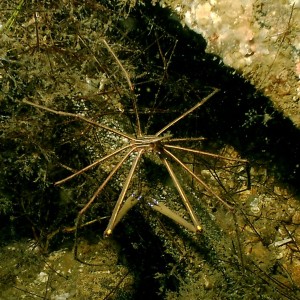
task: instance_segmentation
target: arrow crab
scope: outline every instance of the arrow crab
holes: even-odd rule
[[[179,169],[202,188],[210,196],[214,198],[230,210],[234,210],[233,205],[215,192],[205,180],[185,162],[183,158],[190,155],[207,158],[216,161],[224,161],[234,163],[240,167],[244,171],[248,169],[248,161],[237,157],[229,157],[185,146],[186,143],[204,140],[203,137],[176,138],[168,131],[175,125],[194,112],[220,91],[214,87],[211,92],[192,107],[184,112],[151,135],[143,132],[138,108],[136,98],[132,103],[135,121],[133,133],[128,133],[108,125],[103,122],[87,117],[82,114],[74,113],[53,109],[46,106],[34,103],[28,100],[24,100],[23,102],[36,108],[54,114],[72,119],[87,124],[92,127],[102,131],[107,135],[112,135],[123,141],[123,144],[118,145],[115,149],[108,152],[103,156],[85,167],[77,171],[65,178],[56,182],[55,185],[60,185],[94,168],[110,161],[112,165],[106,177],[83,208],[79,211],[75,227],[64,230],[71,231],[75,230],[76,237],[79,228],[89,223],[83,224],[83,220],[86,213],[103,191],[108,184],[116,175],[125,164],[128,173],[124,175],[121,191],[115,205],[103,236],[110,236],[118,223],[127,213],[133,206],[140,202],[145,202],[147,206],[169,218],[182,226],[191,232],[197,233],[202,231],[202,226],[185,190],[184,186],[177,173],[178,168]],[[168,207],[166,204],[153,198],[149,197],[150,191],[148,192],[146,188],[136,189],[133,186],[133,182],[137,179],[139,167],[143,159],[150,156],[154,157],[159,164],[164,167],[168,174],[172,184],[179,196],[187,212],[189,220]],[[121,70],[134,97],[134,87],[126,70],[109,44],[103,39],[103,44],[111,55]],[[77,248],[75,245],[75,259],[77,256]]]

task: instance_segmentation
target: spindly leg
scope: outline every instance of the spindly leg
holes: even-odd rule
[[[197,232],[203,231],[199,221],[198,220],[187,197],[176,176],[174,172],[166,158],[162,156],[161,159],[164,164],[166,167],[170,175],[175,186],[179,193],[188,212],[191,218]]]
[[[117,215],[115,219],[114,226],[115,227],[127,213],[130,209],[134,207],[140,200],[142,196],[138,196],[138,197],[133,193],[125,200]]]
[[[166,148],[170,148],[184,151],[196,154],[205,155],[203,156],[208,156],[216,158],[219,158],[224,160],[233,161],[244,163],[247,163],[248,161],[244,159],[240,159],[232,158],[216,154],[204,151],[198,150],[193,149],[184,147],[171,145],[167,144],[164,144],[165,149]],[[171,141],[173,141],[172,139]]]
[[[136,157],[132,165],[128,175],[124,183],[123,187],[116,204],[113,211],[108,225],[104,233],[104,236],[108,236],[111,235],[112,231],[115,227],[117,218],[119,214],[120,209],[125,196],[126,196],[127,191],[131,181],[136,168],[144,150],[145,149],[139,149]]]
[[[180,160],[173,154],[169,151],[165,149],[164,148],[164,153],[171,157],[174,160],[183,168],[199,183],[210,193],[217,199],[221,202],[228,208],[233,211],[233,207],[230,205],[214,192],[209,186],[194,173]]]
[[[112,177],[121,166],[124,162],[135,149],[135,148],[127,152],[126,154],[113,169],[104,181],[99,187],[87,204],[81,210],[79,213],[79,215],[83,215],[90,206],[94,201],[95,199],[103,189]]]
[[[160,135],[164,132],[169,128],[182,119],[204,104],[206,102],[218,92],[219,92],[219,89],[215,88],[209,95],[204,98],[194,106],[190,109],[175,119],[160,130],[154,135],[158,136]]]
[[[81,262],[82,262],[78,257],[77,241],[78,239],[78,230],[81,226],[82,218],[85,213],[87,210],[92,204],[96,198],[100,193],[112,177],[115,174],[125,161],[136,148],[132,148],[131,150],[127,152],[124,156],[119,162],[113,169],[104,181],[99,187],[87,204],[82,208],[78,214],[76,222],[75,234],[75,238],[74,255],[75,259]]]
[[[174,212],[165,205],[162,203],[153,199],[149,201],[148,200],[148,205],[154,210],[166,216],[171,219],[177,223],[181,225],[190,231],[195,233],[198,231],[195,226],[190,223]]]
[[[103,129],[116,134],[116,135],[124,137],[131,141],[135,141],[136,140],[132,135],[124,133],[116,129],[111,128],[105,125],[92,120],[78,114],[55,110],[44,106],[42,105],[36,104],[32,102],[27,100],[23,100],[23,103],[28,104],[34,107],[53,113],[57,115],[68,117],[72,117],[72,118],[80,120],[92,125]]]
[[[129,148],[129,147],[133,147],[131,145],[127,145],[127,146],[122,147],[100,159],[87,166],[71,175],[59,181],[55,182],[54,186],[55,185],[59,185],[81,174],[98,165],[108,159],[112,157],[122,151]]]

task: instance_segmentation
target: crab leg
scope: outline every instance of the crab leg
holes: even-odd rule
[[[194,106],[168,124],[155,134],[157,136],[158,136],[164,132],[170,127],[172,126],[179,121],[201,106],[217,93],[220,90],[216,88],[215,88],[213,92],[211,92],[208,96],[204,98]]]
[[[116,204],[113,211],[108,225],[104,233],[104,236],[108,236],[111,235],[112,231],[114,228],[116,224],[117,217],[118,217],[121,206],[128,189],[136,168],[144,150],[145,149],[139,149],[136,157],[132,165],[128,175],[124,183],[123,187]],[[133,149],[136,150],[136,148]],[[132,149],[131,152],[133,151]]]
[[[198,141],[202,141],[208,139],[204,137],[191,137],[187,138],[171,138],[166,140],[171,143],[176,142],[183,142]]]
[[[174,160],[183,168],[197,181],[210,193],[217,199],[221,202],[228,208],[233,211],[233,207],[230,205],[214,192],[209,186],[194,173],[180,160],[173,154],[169,151],[165,149],[164,148],[164,153],[168,155]]]
[[[117,56],[109,45],[104,38],[102,41],[105,46],[111,54],[123,72],[126,79],[129,87],[132,92],[134,91],[134,86],[131,81],[128,73]],[[136,100],[134,100],[133,103],[133,107],[136,119],[137,131],[137,136],[140,137],[142,136],[141,126],[138,112],[137,107]],[[100,66],[100,64],[97,59],[97,63],[98,62]]]
[[[78,234],[78,230],[81,226],[82,218],[85,213],[92,204],[96,198],[100,193],[112,177],[117,171],[129,156],[132,152],[136,150],[136,148],[132,148],[131,150],[127,152],[124,156],[119,162],[113,169],[102,184],[99,187],[87,204],[82,208],[78,214],[75,227],[75,241],[77,241]],[[77,242],[75,242],[74,251],[74,258],[80,262],[84,262],[78,258],[78,247]]]
[[[117,215],[114,223],[114,227],[116,226],[127,213],[129,210],[139,202],[142,196],[135,197],[135,195],[134,193],[128,197],[125,201],[120,209],[118,214]]]
[[[126,149],[133,146],[130,145],[128,145],[118,149],[112,153],[111,153],[87,166],[71,175],[61,180],[54,183],[54,185],[59,185],[79,175],[96,166],[102,162],[110,158]]]
[[[195,233],[200,230],[195,227],[195,226],[188,222],[176,213],[174,212],[165,205],[162,203],[153,199],[150,201],[152,202],[148,202],[149,206],[154,210],[166,216],[171,219],[177,223],[181,225],[190,231]]]
[[[167,157],[161,157],[162,162],[164,163],[172,179],[174,184],[178,191],[189,214],[192,220],[195,227],[198,232],[202,231],[202,228],[195,214],[189,201],[174,172],[166,158]]]
[[[248,161],[244,159],[237,159],[224,156],[211,153],[204,151],[196,150],[188,148],[177,146],[165,144],[164,147],[169,148],[186,151],[189,152],[202,155],[209,156],[217,158],[220,158],[226,160],[240,162],[247,163]]]
[[[80,115],[72,113],[62,111],[58,111],[32,102],[27,100],[23,100],[23,103],[25,103],[34,107],[39,108],[52,113],[63,116],[73,117],[73,118],[81,120],[87,123],[101,128],[114,133],[118,135],[126,138],[132,141],[133,141],[137,140],[132,136],[128,134],[126,134],[122,132],[104,125]]]
[[[78,218],[83,215],[90,206],[93,203],[95,199],[103,189],[112,177],[121,166],[124,162],[135,149],[136,148],[133,148],[125,154],[125,155],[113,169],[104,181],[99,187],[94,194],[87,204],[81,210],[78,215]]]

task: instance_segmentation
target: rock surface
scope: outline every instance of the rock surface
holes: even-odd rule
[[[206,51],[220,56],[226,64],[243,74],[244,78],[248,80],[273,101],[275,108],[291,119],[296,126],[300,129],[300,55],[300,23],[296,21],[300,19],[300,0],[294,0],[267,1],[241,0],[230,1],[224,0],[212,0],[208,1],[200,0],[166,0],[159,3],[164,6],[168,6],[181,17],[182,23],[203,36],[207,43]]]

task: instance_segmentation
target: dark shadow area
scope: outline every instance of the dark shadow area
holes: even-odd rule
[[[197,120],[186,120],[178,125],[185,130],[191,136],[204,136],[208,139],[230,144],[236,148],[248,161],[261,162],[274,172],[275,176],[283,183],[290,183],[297,191],[300,178],[300,132],[288,118],[284,117],[282,113],[275,110],[271,101],[263,95],[232,69],[224,65],[219,57],[205,53],[205,43],[201,36],[182,26],[171,12],[158,6],[149,6],[137,12],[136,16],[139,26],[138,32],[135,34],[142,47],[147,47],[147,41],[152,41],[150,34],[159,36],[160,32],[140,30],[143,28],[149,28],[151,24],[147,24],[150,20],[164,32],[177,39],[177,45],[168,68],[168,74],[171,84],[181,84],[184,77],[185,90],[181,87],[176,90],[173,86],[162,85],[161,92],[164,97],[169,97],[170,105],[177,108],[181,113],[201,99],[206,94],[200,94],[201,89],[210,91],[208,87],[218,87],[221,91],[197,111]],[[140,99],[144,97],[149,100],[149,93],[140,94]],[[159,40],[159,47],[164,48],[164,38]],[[173,120],[174,116],[169,116],[169,120]],[[160,55],[153,53],[156,58]]]
[[[171,272],[172,268],[172,265],[176,263],[174,259],[171,255],[167,253],[161,239],[152,229],[145,218],[145,214],[141,214],[141,209],[138,205],[135,210],[133,209],[128,217],[124,219],[123,226],[118,226],[114,232],[114,237],[123,247],[120,253],[120,263],[129,266],[134,275],[135,297],[134,299],[164,299],[167,289],[173,290],[177,290],[180,284],[177,276]],[[138,230],[133,230],[134,228],[138,228]],[[160,275],[162,279],[158,279]],[[164,286],[164,290],[160,289]]]

